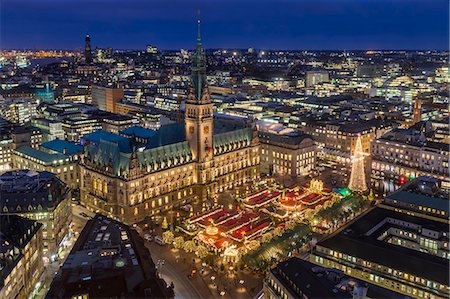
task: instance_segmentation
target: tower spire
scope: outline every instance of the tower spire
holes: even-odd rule
[[[200,31],[201,23],[200,14],[200,10],[198,10],[197,24],[198,30],[197,41],[197,45],[198,47],[201,46],[201,35]]]

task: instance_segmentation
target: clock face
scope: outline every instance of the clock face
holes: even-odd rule
[[[209,133],[209,128],[210,127],[206,126],[204,128],[204,133],[207,134]]]
[[[189,129],[190,134],[193,134],[194,132],[194,127],[192,126],[190,126]]]

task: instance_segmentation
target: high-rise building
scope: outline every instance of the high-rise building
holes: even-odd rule
[[[122,88],[118,88],[106,86],[100,86],[94,85],[96,86],[92,86],[92,104],[96,106],[101,110],[116,113],[116,103],[120,100],[124,98],[124,91]]]
[[[85,41],[85,52],[84,50],[85,62],[88,63],[92,63],[92,57],[91,42],[90,35],[88,34],[86,34]]]

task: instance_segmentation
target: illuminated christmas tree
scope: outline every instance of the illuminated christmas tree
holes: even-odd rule
[[[365,154],[362,149],[361,137],[358,136],[356,143],[354,154],[350,179],[349,185],[349,189],[353,191],[359,192],[363,192],[367,190],[366,180],[365,179],[364,160]]]
[[[167,228],[168,230],[168,222],[166,217],[164,217],[161,227],[161,228],[166,230]]]

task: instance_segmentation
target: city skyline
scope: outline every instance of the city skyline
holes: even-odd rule
[[[2,25],[1,40],[4,49],[56,49],[77,50],[83,48],[83,38],[86,33],[91,34],[93,47],[123,49],[144,49],[147,44],[152,44],[160,49],[173,50],[182,48],[193,49],[192,35],[198,10],[200,10],[206,49],[220,48],[239,49],[250,48],[284,50],[448,50],[448,3],[444,1],[413,1],[357,1],[351,0],[335,1],[323,0],[319,3],[307,1],[296,3],[289,1],[278,2],[268,1],[259,2],[247,1],[242,3],[217,1],[172,1],[163,3],[159,1],[146,2],[138,0],[122,3],[118,1],[107,2],[97,0],[92,3],[84,1],[71,1],[57,2],[51,0],[37,3],[25,1],[4,1],[2,8]]]

